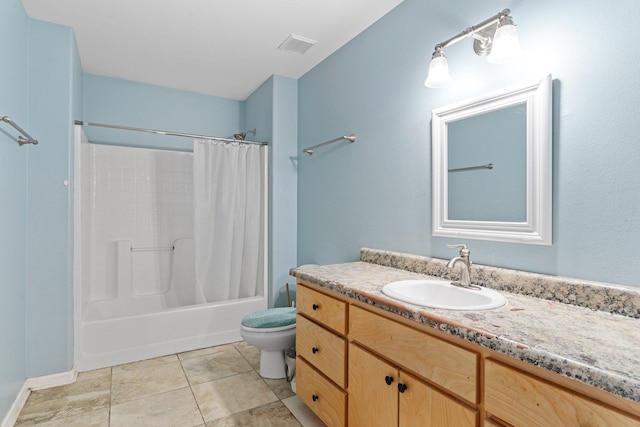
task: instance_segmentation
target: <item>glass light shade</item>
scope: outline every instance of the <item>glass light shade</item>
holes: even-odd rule
[[[444,56],[435,56],[431,61],[429,67],[428,76],[425,82],[425,86],[432,88],[440,88],[451,82],[451,77],[449,73],[448,62]]]
[[[494,36],[490,54],[487,58],[488,62],[500,64],[506,63],[518,57],[521,53],[516,25],[511,24],[499,26]]]

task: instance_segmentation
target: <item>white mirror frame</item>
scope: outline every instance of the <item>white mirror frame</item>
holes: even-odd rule
[[[432,185],[433,236],[464,238],[544,245],[552,245],[552,110],[551,97],[552,79],[550,74],[541,80],[519,85],[501,90],[476,98],[433,110],[432,115]],[[526,103],[526,222],[514,222],[455,220],[448,220],[448,124],[462,119],[505,108]]]

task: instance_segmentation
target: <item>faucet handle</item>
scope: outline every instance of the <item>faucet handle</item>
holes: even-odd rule
[[[448,244],[446,245],[450,248],[458,248],[467,249],[466,244]]]
[[[468,250],[466,244],[455,244],[453,245],[451,244],[446,245],[450,248],[460,248],[460,256],[467,257],[469,257],[470,253],[470,250]]]

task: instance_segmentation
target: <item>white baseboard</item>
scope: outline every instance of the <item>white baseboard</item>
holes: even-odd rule
[[[75,367],[71,371],[50,375],[30,378],[26,379],[8,412],[0,425],[0,427],[13,427],[31,392],[35,390],[40,390],[70,384],[76,381],[78,372]]]
[[[30,391],[45,389],[58,386],[70,384],[75,382],[77,378],[78,372],[74,366],[71,370],[66,372],[44,376],[31,378],[28,378],[25,382]]]
[[[0,427],[13,427],[21,411],[29,396],[31,391],[27,385],[27,381],[25,381],[4,419],[0,425]]]

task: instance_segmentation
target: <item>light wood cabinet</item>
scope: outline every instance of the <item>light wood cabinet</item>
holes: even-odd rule
[[[333,331],[341,335],[346,335],[347,303],[309,288],[302,286],[296,288],[296,302],[297,312]]]
[[[488,358],[485,362],[485,408],[487,412],[515,426],[583,426],[587,427],[606,426],[614,426],[619,427],[640,425],[640,420],[634,418],[551,383],[547,382]]]
[[[352,344],[349,344],[349,387],[348,394],[349,398],[348,421],[350,426],[393,426],[398,424],[398,373],[397,368]]]
[[[478,403],[478,376],[479,354],[451,344],[420,331],[370,312],[359,307],[351,307],[349,321],[349,340],[357,342],[370,349],[380,354],[384,357],[459,396],[473,403]]]
[[[317,291],[318,287],[299,282],[297,289],[298,313],[297,322],[297,385],[299,397],[329,426],[459,426],[511,427],[530,426],[601,426],[640,427],[640,405],[488,349],[445,334],[425,326],[355,301],[336,293]]]
[[[346,389],[347,373],[347,342],[344,334],[346,333],[347,306],[345,302],[299,284],[297,288],[296,345],[297,360],[296,367],[296,376],[297,394],[302,401],[313,410],[324,423],[330,426],[346,426],[347,400]]]
[[[349,387],[348,391],[349,401],[348,420],[350,426],[450,426],[478,426],[478,413],[432,387],[396,366],[351,343],[349,347]]]
[[[296,374],[297,394],[304,403],[328,426],[342,426],[346,425],[346,412],[347,408],[346,403],[347,396],[345,391],[333,384],[303,359],[299,357],[296,364]]]
[[[316,324],[302,316],[297,316],[297,332],[296,340],[297,354],[302,357],[326,376],[342,388],[346,388],[346,363],[347,345],[345,339]]]

